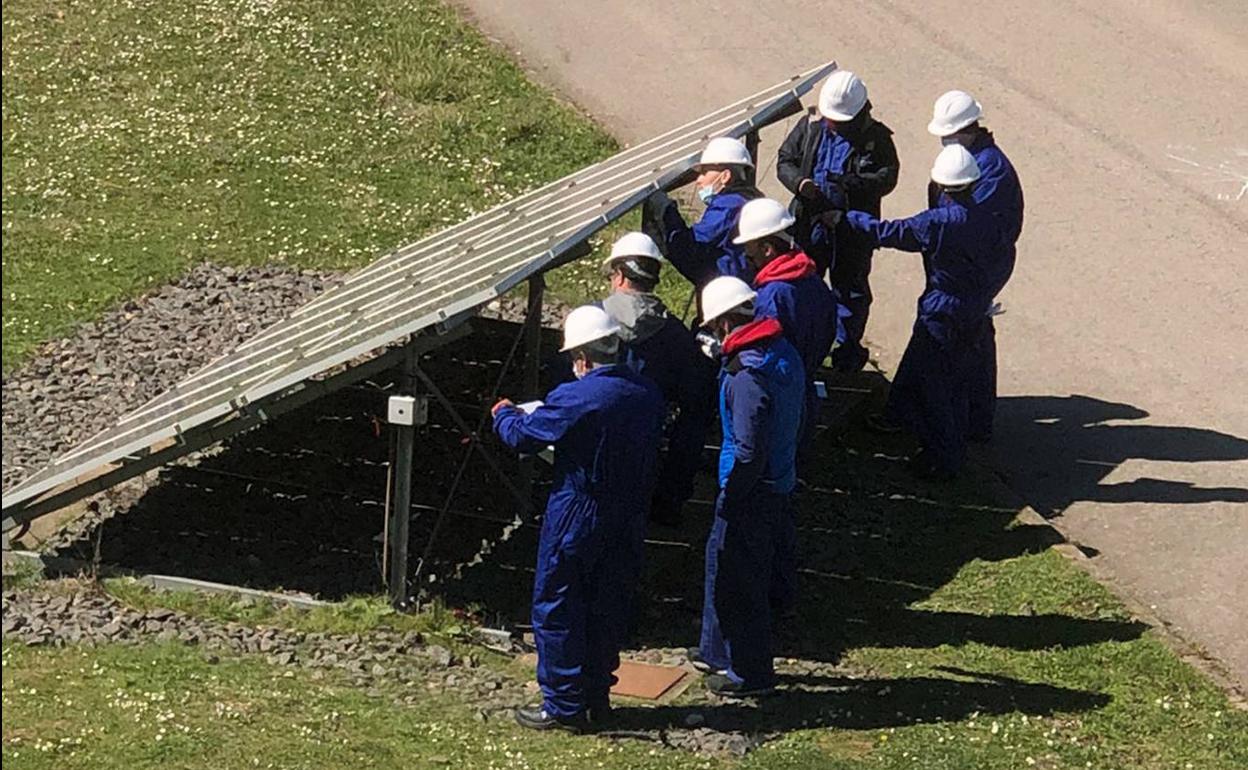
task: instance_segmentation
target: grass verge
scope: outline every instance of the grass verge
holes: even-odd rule
[[[232,264],[278,261],[302,267],[345,269],[359,267],[383,252],[607,155],[615,145],[603,131],[526,79],[518,68],[437,0],[330,1],[195,0],[175,6],[128,0],[47,2],[16,0],[5,3],[3,29],[3,366],[7,372],[42,342],[205,259]]]

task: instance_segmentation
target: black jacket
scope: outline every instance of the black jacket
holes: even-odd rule
[[[865,211],[879,217],[881,199],[896,187],[900,165],[890,128],[871,117],[869,102],[859,116],[841,129],[841,135],[850,142],[853,148],[840,181],[846,195],[849,210]],[[778,155],[777,175],[781,183],[795,195],[790,209],[798,217],[800,230],[803,220],[822,212],[804,210],[810,207],[797,193],[800,181],[812,177],[820,138],[826,129],[824,121],[813,109],[797,123],[780,148]]]

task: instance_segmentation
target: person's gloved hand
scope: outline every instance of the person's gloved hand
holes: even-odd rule
[[[662,190],[656,190],[649,195],[643,204],[643,214],[648,213],[661,217],[663,211],[669,206],[675,204],[666,192]]]
[[[713,335],[705,331],[701,331],[696,335],[696,339],[701,347],[703,353],[709,358],[715,361],[719,360],[722,350],[720,341]]]
[[[825,176],[825,180],[831,192],[827,193],[825,197],[829,202],[827,207],[845,210],[848,206],[846,192],[847,186],[845,182],[848,175],[839,174],[828,172]]]
[[[812,179],[806,178],[799,182],[797,192],[799,196],[807,200],[816,201],[823,199],[824,195],[817,184]]]

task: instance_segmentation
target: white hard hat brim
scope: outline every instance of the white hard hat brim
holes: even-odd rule
[[[934,174],[930,178],[939,185],[952,188],[961,187],[972,184],[980,179],[981,176],[949,178],[941,178]]]
[[[579,348],[596,341],[618,334],[620,327],[617,325],[613,325],[585,338],[577,339],[569,341],[561,347],[559,352],[567,352]]]
[[[819,108],[819,114],[824,118],[840,122],[845,122],[853,120],[861,111],[865,106],[865,102],[863,106],[859,108],[858,112],[851,114],[836,110],[826,109],[822,107]]]
[[[732,243],[735,245],[741,245],[773,235],[785,232],[790,227],[795,223],[796,219],[790,216],[773,227],[766,228],[760,232],[753,233],[748,236],[739,235],[733,238]]]
[[[750,168],[755,168],[755,163],[751,160],[742,162],[729,162],[727,161],[702,163],[701,161],[694,163],[692,167],[695,171],[700,172],[709,167],[716,166],[740,166]]]
[[[943,138],[951,135],[965,128],[978,120],[978,116],[952,123],[944,123],[934,119],[930,121],[927,127],[928,132],[937,137]]]

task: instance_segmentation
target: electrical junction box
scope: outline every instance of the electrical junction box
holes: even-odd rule
[[[395,425],[411,426],[427,424],[428,416],[428,401],[426,396],[391,396],[388,401],[388,423]]]

